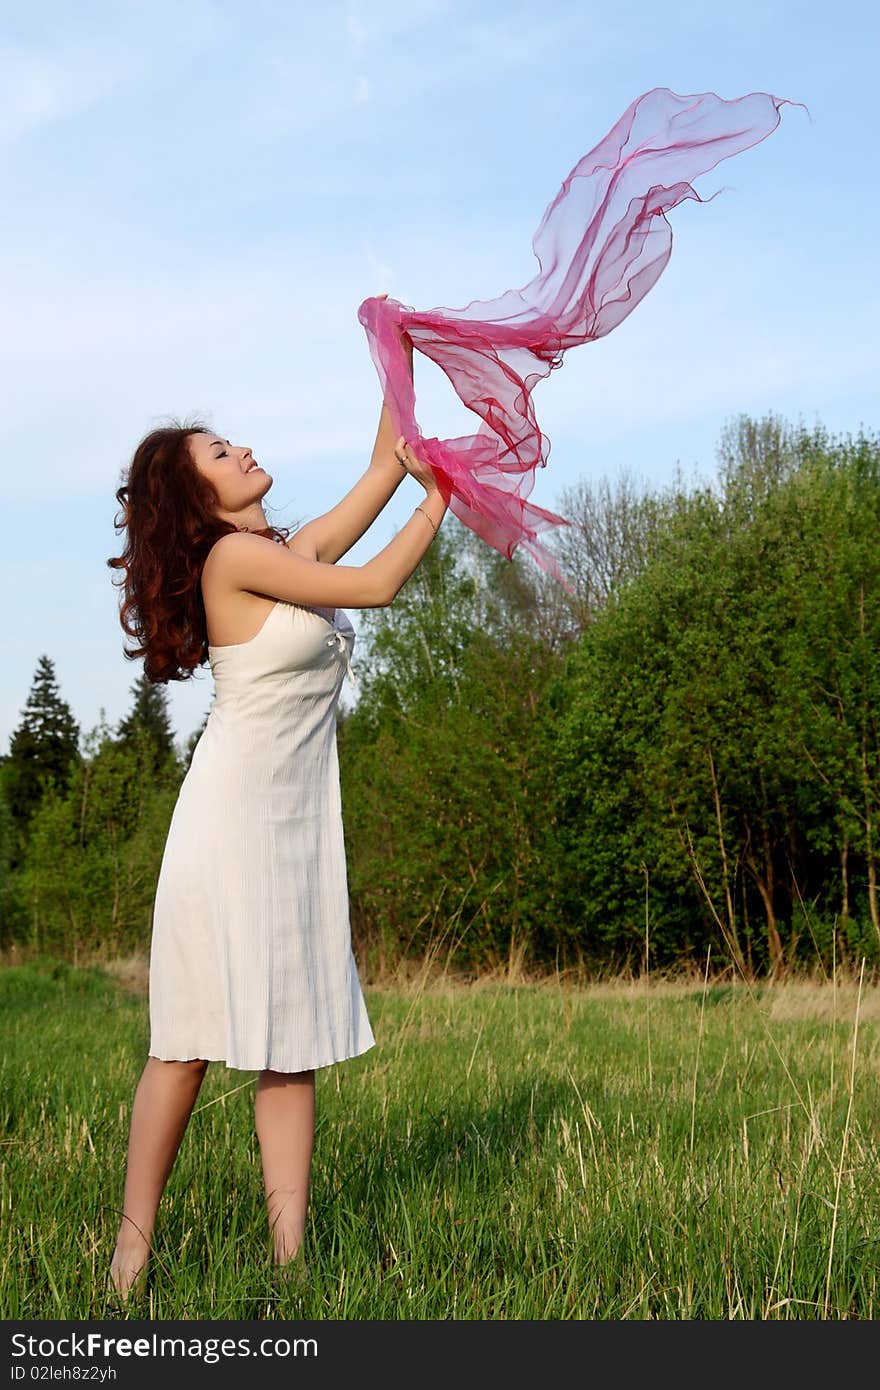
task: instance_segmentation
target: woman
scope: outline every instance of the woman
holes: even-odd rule
[[[232,444],[200,425],[155,430],[139,444],[118,497],[124,507],[125,553],[107,563],[126,572],[121,622],[139,641],[149,680],[180,679],[208,657],[215,680],[215,699],[175,805],[156,889],[150,956],[150,1048],[132,1110],[122,1218],[109,1273],[114,1289],[123,1295],[143,1284],[158,1205],[210,1060],[259,1073],[254,1107],[276,1266],[290,1264],[303,1241],[313,1142],[315,1069],[364,1052],[375,1044],[352,954],[336,746],[336,708],[355,637],[342,607],[371,608],[389,605],[423,559],[448,508],[432,473],[394,433],[384,404],[370,467],[341,502],[287,539],[267,523],[262,503],[273,481],[246,447]],[[390,543],[363,566],[337,565],[385,506],[407,471],[424,485],[426,496]],[[413,344],[403,337],[411,373]]]

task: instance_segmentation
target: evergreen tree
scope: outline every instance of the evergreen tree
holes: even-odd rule
[[[52,661],[44,654],[39,660],[21,722],[11,735],[9,756],[5,768],[4,786],[7,804],[19,837],[39,804],[50,779],[61,789],[67,788],[73,764],[79,759],[79,729],[68,704],[61,698]]]
[[[176,756],[169,712],[167,692],[164,688],[149,681],[142,675],[136,680],[131,688],[134,703],[129,713],[118,725],[117,741],[124,750],[134,744],[136,728],[146,733],[155,750],[154,770]]]

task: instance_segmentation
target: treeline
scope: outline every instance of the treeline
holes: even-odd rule
[[[446,530],[393,606],[370,616],[372,656],[360,707],[339,732],[353,909],[361,943],[422,952],[431,940],[475,971],[516,954],[535,965],[636,965],[706,957],[755,973],[861,954],[880,959],[880,548],[880,449],[877,441],[831,442],[824,431],[788,430],[772,416],[758,423],[742,417],[723,434],[715,486],[675,484],[659,494],[584,484],[555,508],[575,523],[560,533],[560,556],[576,590],[574,599],[532,565],[508,562],[484,545]]]
[[[42,655],[20,723],[10,739],[10,750],[0,767],[0,948],[16,943],[78,961],[86,954],[110,958],[148,947],[154,889],[174,802],[197,736],[193,736],[182,758],[175,749],[164,688],[152,686],[141,676],[134,684],[131,712],[113,729],[102,713],[97,727],[83,735],[60,692],[51,659]]]
[[[880,450],[877,439],[831,440],[823,429],[790,429],[772,416],[757,423],[743,416],[723,433],[716,481],[641,491],[625,475],[616,485],[583,483],[554,505],[574,523],[554,537],[573,595],[519,556],[509,563],[449,515],[425,560],[390,608],[358,614],[359,701],[338,727],[353,935],[367,973],[428,952],[473,973],[513,958],[533,969],[667,965],[707,955],[751,975],[864,954],[880,961],[880,553]],[[81,740],[45,656],[0,776],[0,946],[16,941],[69,954],[147,950],[153,894],[171,811],[200,729],[180,755],[173,749],[163,688],[136,682],[132,712],[115,731],[103,724]]]

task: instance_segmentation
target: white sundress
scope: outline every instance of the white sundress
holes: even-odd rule
[[[244,643],[207,648],[216,694],[175,803],[154,900],[149,977],[150,1055],[163,1060],[215,1059],[234,1069],[292,1072],[322,1067],[364,1053],[375,1044],[352,950],[336,736],[336,710],[346,670],[354,686],[351,659],[356,633],[344,612],[277,601],[256,636]]]

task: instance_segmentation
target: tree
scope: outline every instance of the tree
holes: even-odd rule
[[[5,794],[20,846],[28,821],[39,805],[50,780],[61,790],[68,785],[72,768],[79,758],[79,729],[68,705],[62,698],[57,683],[53,664],[47,655],[39,658],[33,682],[20,723],[11,736],[9,756],[5,765]],[[12,857],[17,861],[17,849]]]
[[[539,847],[545,836],[545,766],[535,767],[541,692],[557,659],[543,636],[531,569],[518,558],[508,563],[483,543],[475,547],[458,523],[445,528],[393,606],[370,616],[366,625],[372,636],[368,671],[362,658],[361,700],[338,733],[354,931],[379,951],[418,955],[441,942],[443,955],[474,968],[531,953],[535,931],[546,910]]]
[[[651,888],[652,943],[670,961],[722,935],[718,950],[742,969],[756,963],[778,973],[803,949],[830,953],[834,920],[847,922],[843,944],[860,951],[880,948],[880,612],[880,551],[880,450],[875,442],[831,446],[824,431],[788,433],[772,419],[728,431],[720,498],[707,489],[675,503],[652,541],[652,558],[598,612],[575,650],[553,698],[560,712],[557,744],[549,756],[556,769],[559,853],[552,862],[565,923],[582,923],[587,945],[634,952],[643,923],[645,873]]]
[[[125,748],[133,742],[136,727],[143,730],[150,740],[155,751],[154,770],[176,756],[168,704],[167,691],[159,685],[149,681],[142,675],[136,680],[131,688],[134,703],[129,713],[118,725],[117,741]]]
[[[50,785],[31,821],[21,866],[15,878],[18,898],[26,908],[17,935],[35,949],[67,953],[74,961],[95,951],[106,957],[144,949],[148,944],[154,893],[167,832],[179,788],[179,768],[172,758],[154,772],[155,747],[146,731],[136,725],[127,744],[115,740],[104,720],[83,738],[83,755],[72,772],[69,787],[63,792]]]

